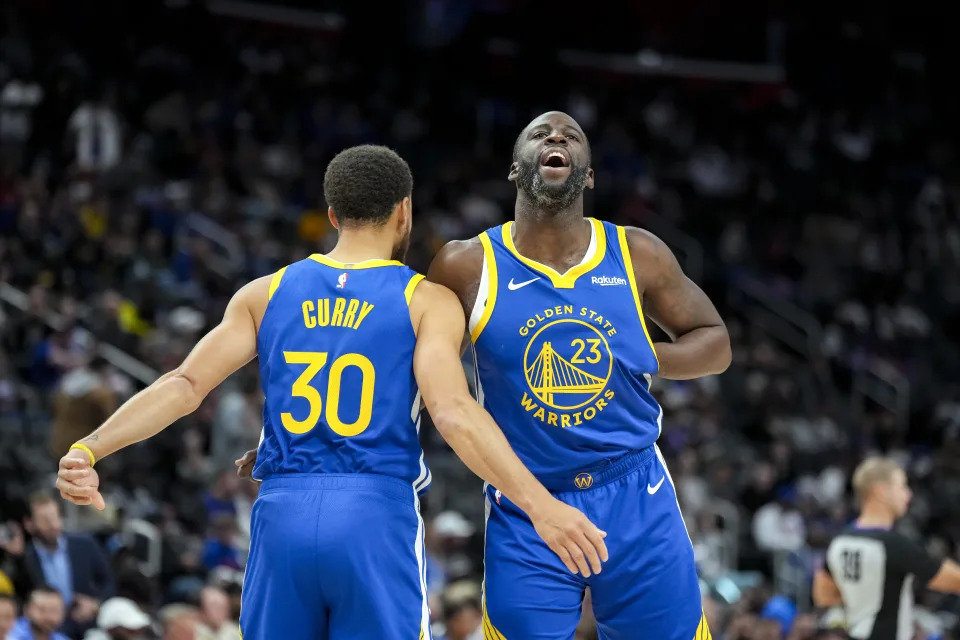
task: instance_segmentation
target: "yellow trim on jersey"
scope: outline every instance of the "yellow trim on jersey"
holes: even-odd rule
[[[643,330],[649,345],[659,365],[659,360],[652,340],[648,331],[642,306],[642,300],[637,287],[635,274],[627,241],[624,227],[618,226],[617,231],[619,244],[623,258],[628,280],[634,299],[635,304]]]
[[[375,259],[371,259],[356,263],[343,263],[330,258],[322,254],[313,254],[309,258],[321,264],[335,268],[352,270],[372,268],[386,266],[403,266],[403,263],[395,260]]]
[[[417,286],[425,277],[420,274],[415,274],[410,280],[406,286],[404,293],[407,305],[409,306],[410,303],[415,290]]]
[[[692,640],[713,640],[704,612],[702,613],[698,627],[694,637]]]
[[[483,634],[484,640],[506,640],[505,636],[495,627],[489,617],[484,596],[483,602],[482,619]]]
[[[279,270],[274,274],[269,287],[268,296],[268,300],[270,300],[279,286],[287,267],[285,266]]]
[[[484,310],[479,321],[471,332],[471,340],[475,343],[491,317],[495,306],[498,288],[497,267],[491,241],[486,231],[479,235],[479,239],[483,248],[484,256],[484,260],[486,264],[488,280],[488,287]]]
[[[507,249],[523,263],[548,277],[555,288],[562,288],[566,289],[573,288],[578,277],[590,271],[599,265],[606,253],[606,237],[602,223],[592,218],[586,218],[592,224],[596,243],[594,255],[586,262],[573,267],[563,274],[559,273],[551,267],[530,259],[519,253],[514,244],[512,235],[513,225],[512,221],[503,225],[502,230],[503,242]]]

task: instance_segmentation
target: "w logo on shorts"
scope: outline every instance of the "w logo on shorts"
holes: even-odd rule
[[[593,477],[588,473],[579,473],[574,479],[575,486],[579,489],[587,489],[591,487],[593,483]]]

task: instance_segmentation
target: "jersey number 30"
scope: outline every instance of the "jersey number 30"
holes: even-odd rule
[[[332,363],[329,373],[327,386],[325,420],[330,429],[339,435],[347,437],[358,435],[368,428],[372,417],[375,376],[375,369],[370,360],[361,354],[349,353],[340,356]],[[280,413],[283,427],[293,434],[303,434],[313,429],[320,419],[324,404],[324,400],[319,391],[310,384],[327,363],[328,352],[296,352],[284,351],[284,357],[287,364],[296,365],[307,365],[292,387],[292,396],[303,398],[309,403],[309,414],[304,420],[298,420],[289,412]],[[353,423],[343,423],[339,417],[339,412],[341,381],[344,370],[351,366],[357,367],[362,374],[359,415]]]

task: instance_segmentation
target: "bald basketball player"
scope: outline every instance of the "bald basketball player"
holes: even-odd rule
[[[461,303],[475,354],[480,398],[522,461],[558,499],[585,512],[606,532],[610,561],[597,573],[577,551],[558,557],[537,538],[534,524],[496,482],[489,483],[485,557],[484,627],[487,638],[541,640],[573,637],[586,587],[590,588],[601,639],[705,640],[711,636],[703,616],[692,547],[679,510],[673,485],[657,445],[663,412],[649,391],[653,377],[682,380],[724,372],[732,358],[726,326],[708,297],[685,275],[668,247],[651,233],[583,217],[584,191],[594,186],[590,146],[582,127],[566,113],[547,112],[533,120],[517,138],[508,177],[517,187],[514,220],[466,241],[451,242],[441,250],[429,269],[428,278],[453,290]],[[645,316],[664,329],[671,341],[653,343]],[[582,569],[576,576],[566,569],[571,563]]]

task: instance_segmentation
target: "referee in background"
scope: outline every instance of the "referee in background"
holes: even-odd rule
[[[914,632],[914,586],[918,583],[936,591],[960,593],[960,565],[949,559],[942,561],[934,558],[920,546],[892,530],[895,521],[906,513],[911,497],[905,472],[895,461],[887,458],[869,458],[856,469],[853,478],[853,487],[862,507],[859,517],[852,525],[832,540],[828,548],[825,566],[815,574],[813,588],[813,601],[820,607],[843,606],[846,615],[847,631],[851,638],[858,640],[911,640]]]

